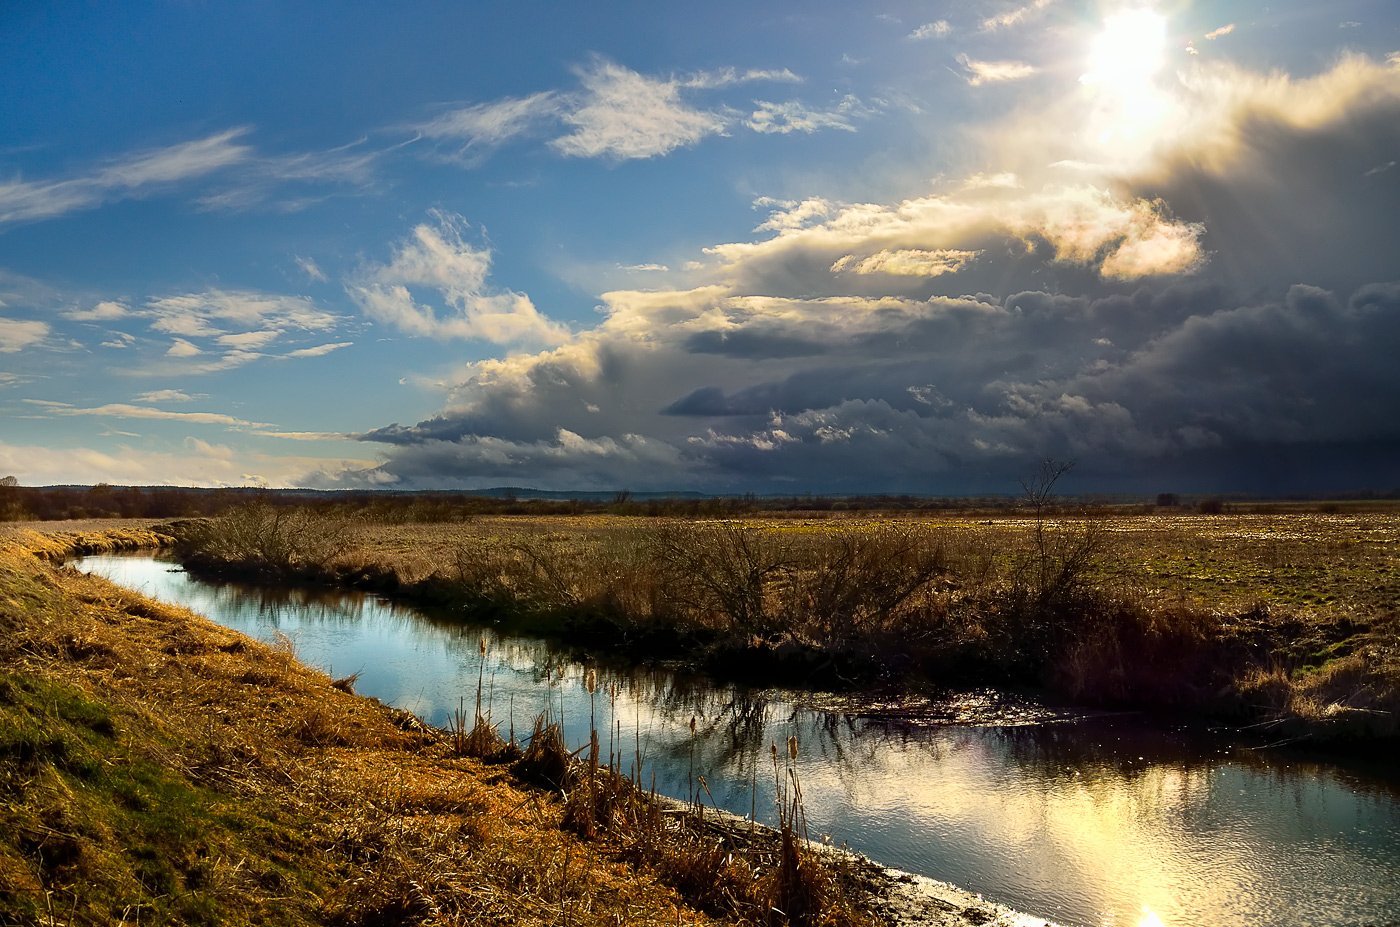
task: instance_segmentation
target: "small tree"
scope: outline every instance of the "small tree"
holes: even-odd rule
[[[1083,620],[1086,608],[1094,597],[1091,581],[1103,558],[1103,535],[1099,524],[1086,515],[1069,524],[1051,521],[1055,506],[1055,485],[1073,468],[1073,463],[1046,458],[1032,477],[1021,481],[1026,506],[1030,509],[1033,519],[1028,546],[1013,560],[1010,590],[1017,614],[1028,624],[1021,631],[1028,645],[1045,655],[1069,632],[1071,623]]]
[[[18,478],[12,475],[0,476],[0,520],[9,521],[20,520],[24,518],[25,514],[20,503],[19,482]]]

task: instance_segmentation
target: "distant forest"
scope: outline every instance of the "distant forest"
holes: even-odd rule
[[[886,512],[984,514],[1011,514],[1024,502],[1018,495],[975,497],[930,497],[910,495],[828,496],[709,496],[693,493],[586,492],[575,494],[510,487],[467,492],[323,491],[289,489],[86,486],[24,487],[12,476],[0,478],[0,521],[112,518],[182,518],[215,516],[249,501],[332,510],[390,523],[429,523],[462,520],[485,515],[572,515],[609,514],[648,517],[732,517],[755,513]],[[1336,511],[1400,500],[1400,489],[1387,492],[1364,491],[1323,499],[1259,499],[1240,497],[1192,496],[1164,493],[1145,498],[1064,496],[1060,501],[1066,508],[1107,508],[1118,512],[1191,511],[1206,513],[1262,511]]]

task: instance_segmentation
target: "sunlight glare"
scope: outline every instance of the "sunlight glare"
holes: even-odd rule
[[[1123,11],[1106,18],[1103,29],[1091,44],[1088,72],[1081,78],[1082,82],[1121,87],[1126,84],[1143,85],[1152,79],[1164,63],[1167,39],[1166,18],[1149,8]]]
[[[1149,908],[1144,905],[1142,917],[1138,921],[1136,927],[1165,927],[1164,922]]]
[[[1108,17],[1099,33],[1090,43],[1088,69],[1079,79],[1094,102],[1088,128],[1088,137],[1099,150],[1096,155],[1123,162],[1130,162],[1150,148],[1159,131],[1168,122],[1169,100],[1155,81],[1166,62],[1167,40],[1167,20],[1162,14],[1147,8],[1122,10]]]

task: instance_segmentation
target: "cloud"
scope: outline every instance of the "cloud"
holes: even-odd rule
[[[43,219],[98,206],[106,202],[139,196],[148,190],[207,175],[239,163],[251,157],[252,149],[237,141],[249,131],[246,127],[239,127],[187,142],[126,156],[88,174],[60,180],[0,182],[0,224]]]
[[[51,415],[70,416],[90,416],[129,419],[176,421],[192,424],[219,425],[234,427],[267,428],[270,424],[248,421],[220,413],[170,411],[157,408],[120,403],[111,403],[89,408],[78,407],[63,403],[48,401],[25,400],[28,404],[45,408]]]
[[[294,350],[281,356],[285,358],[311,358],[324,356],[344,348],[352,346],[353,342],[339,342],[318,345],[311,347]]]
[[[951,34],[952,30],[951,24],[946,20],[938,20],[921,25],[909,33],[908,38],[914,40],[925,40],[937,38],[943,38]]]
[[[465,240],[468,225],[461,216],[435,211],[433,224],[418,224],[409,239],[399,244],[388,265],[365,265],[346,291],[367,317],[421,338],[481,340],[496,343],[557,344],[568,336],[565,328],[542,315],[525,294],[508,291],[494,292],[486,285],[491,263],[490,248],[477,248]],[[411,288],[430,288],[440,296],[446,308],[442,311],[419,301]]]
[[[0,353],[16,353],[24,349],[40,344],[48,336],[50,329],[46,322],[31,320],[17,320],[0,317]]]
[[[208,289],[200,292],[154,298],[145,303],[145,314],[157,320],[152,327],[167,331],[176,326],[187,325],[212,329],[212,322],[226,323],[241,326],[267,326],[279,331],[298,330],[313,332],[329,330],[339,322],[338,316],[319,308],[310,298],[243,290]]]
[[[352,143],[327,150],[251,156],[228,170],[228,186],[197,198],[196,202],[202,210],[239,212],[262,208],[284,213],[297,212],[324,199],[327,194],[323,192],[290,194],[281,191],[288,186],[300,188],[334,186],[365,190],[372,188],[378,163],[389,149],[364,149],[365,138]]]
[[[928,250],[905,249],[901,250],[882,250],[858,260],[852,255],[846,255],[834,262],[831,268],[833,273],[846,272],[861,274],[888,274],[925,277],[933,277],[948,273],[955,273],[969,262],[975,259],[980,252],[951,249]]]
[[[144,392],[134,397],[134,401],[141,402],[187,402],[208,397],[203,394],[197,394],[193,395],[177,389],[161,389]]]
[[[564,157],[624,161],[662,156],[741,126],[763,133],[813,132],[823,128],[852,129],[851,119],[876,112],[851,95],[835,106],[817,109],[799,101],[755,101],[753,113],[746,118],[729,105],[709,109],[693,101],[698,95],[755,83],[801,84],[802,77],[787,68],[765,69],[718,68],[679,75],[659,76],[642,74],[597,54],[575,71],[580,87],[572,90],[547,90],[528,95],[455,107],[411,126],[418,136],[440,144],[437,154],[472,167],[498,146],[530,136],[549,136],[548,147]]]
[[[551,90],[518,98],[509,98],[452,109],[413,127],[425,137],[436,140],[446,140],[460,143],[456,153],[460,158],[474,149],[495,147],[535,130],[540,126],[558,118],[565,102],[561,95]]]
[[[1030,3],[1016,7],[997,15],[984,19],[981,25],[982,31],[992,31],[1017,26],[1036,17],[1053,4],[1054,0],[1033,0]]]
[[[602,157],[618,160],[650,158],[692,145],[704,138],[724,131],[728,122],[722,115],[692,107],[681,100],[679,80],[650,78],[603,58],[597,58],[578,73],[584,89],[581,103],[562,114],[560,119],[574,131],[550,141],[551,147],[569,157]]]
[[[131,311],[123,302],[116,300],[103,300],[86,309],[71,309],[60,313],[63,317],[71,320],[88,322],[93,321],[113,321],[128,317]]]
[[[118,445],[105,449],[86,446],[58,449],[40,446],[12,444],[0,440],[0,472],[15,474],[25,485],[106,483],[114,485],[243,486],[290,486],[305,472],[323,469],[364,468],[374,465],[372,460],[338,459],[261,454],[245,452],[224,453],[219,446],[195,441],[189,444],[181,443],[172,448],[153,449],[148,442]],[[112,431],[113,436],[140,437],[129,433]]]
[[[848,95],[834,107],[824,110],[814,110],[797,101],[778,103],[755,101],[755,109],[745,123],[748,128],[761,134],[788,134],[794,132],[811,133],[824,129],[835,129],[852,132],[856,131],[852,119],[867,115],[872,111],[854,96]]]
[[[315,261],[308,257],[296,256],[295,263],[310,280],[322,283],[328,282],[328,277]]]
[[[279,340],[334,330],[342,321],[340,317],[321,308],[310,298],[248,290],[209,289],[199,292],[169,295],[149,299],[131,315],[146,319],[151,331],[174,336],[164,356],[177,361],[207,358],[196,362],[145,368],[137,372],[156,375],[205,374],[239,367],[269,355],[262,352]],[[328,351],[323,346],[297,349],[283,356],[314,356]]]
[[[750,69],[741,71],[731,66],[714,70],[701,71],[679,80],[680,86],[695,89],[716,89],[755,82],[802,83],[803,78],[787,68],[775,69]]]
[[[280,333],[275,330],[259,330],[255,331],[220,335],[215,339],[220,345],[244,350],[261,348],[265,346],[279,337]]]
[[[689,288],[604,292],[600,322],[540,351],[469,363],[450,379],[442,411],[415,423],[387,425],[359,436],[383,451],[377,466],[342,474],[326,468],[307,478],[313,485],[476,486],[522,481],[563,487],[702,488],[717,490],[1004,492],[1044,455],[1074,460],[1101,487],[1137,491],[1327,491],[1394,486],[1400,429],[1373,410],[1400,405],[1400,291],[1392,250],[1400,193],[1395,171],[1370,172],[1400,151],[1400,68],[1351,55],[1311,79],[1255,74],[1228,66],[1191,67],[1163,82],[1186,121],[1164,123],[1133,158],[1105,164],[1080,126],[1090,125],[1094,97],[1082,87],[988,135],[984,171],[891,202],[845,203],[819,196],[754,202],[770,213],[751,239],[714,244],[688,273]]]
[[[1204,38],[1208,40],[1215,40],[1230,34],[1234,32],[1236,27],[1233,22],[1215,29],[1205,34]]]
[[[1033,75],[1038,71],[1035,67],[1024,62],[1005,60],[1000,61],[976,60],[964,54],[957,57],[968,73],[965,79],[969,85],[975,87],[987,84],[1021,80]]]

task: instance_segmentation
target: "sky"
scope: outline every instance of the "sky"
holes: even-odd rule
[[[0,471],[26,483],[416,489],[522,486],[568,490],[958,494],[1009,491],[1045,457],[1074,462],[1076,487],[1101,491],[1288,493],[1400,488],[1400,7],[1391,0],[1259,3],[1026,0],[724,3],[41,3],[0,4]]]

